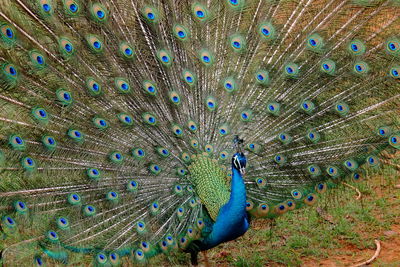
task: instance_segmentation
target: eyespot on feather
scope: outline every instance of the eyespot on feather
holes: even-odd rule
[[[281,111],[281,105],[279,103],[275,102],[269,102],[269,104],[268,102],[266,106],[267,108],[267,112],[272,115],[275,116],[279,116]]]
[[[78,16],[81,11],[81,7],[79,2],[74,0],[63,0],[64,9],[64,13],[69,16],[71,17],[75,17]]]
[[[289,78],[293,79],[298,77],[299,75],[299,66],[297,64],[293,63],[289,63],[284,66],[284,75],[288,78]]]
[[[108,19],[108,11],[104,6],[99,3],[95,3],[88,7],[91,15],[92,20],[99,23],[105,23]]]
[[[102,94],[102,87],[99,82],[92,77],[88,77],[86,80],[86,87],[88,90],[90,95],[93,96],[98,96]]]
[[[205,100],[205,102],[206,106],[209,111],[213,111],[216,110],[217,106],[218,106],[218,102],[217,102],[216,98],[215,98],[212,96],[208,96]]]
[[[359,40],[355,39],[357,40],[353,40],[348,44],[347,48],[349,52],[352,56],[362,56],[366,51],[366,47],[364,43],[360,40]]]
[[[215,60],[213,55],[210,51],[205,49],[201,49],[199,53],[198,52],[198,57],[200,61],[205,67],[209,67],[213,65],[214,61]]]
[[[169,67],[171,66],[173,62],[173,58],[170,52],[166,50],[162,49],[162,50],[157,51],[157,57],[161,64],[167,67]]]
[[[123,126],[132,126],[133,124],[133,120],[132,116],[128,115],[130,114],[124,113],[121,113],[117,114],[117,117],[120,122]]]
[[[142,84],[142,88],[143,88],[145,93],[150,96],[156,96],[157,94],[157,84],[156,86],[155,82],[148,80],[144,80]]]
[[[255,79],[258,84],[265,86],[267,86],[270,82],[269,72],[261,69],[262,70],[258,70],[255,74]]]
[[[124,78],[120,77],[116,77],[115,79],[114,77],[114,85],[118,92],[123,94],[127,94],[131,92],[131,87],[128,80]]]
[[[258,27],[258,32],[262,39],[262,40],[267,41],[271,41],[275,39],[276,37],[276,31],[274,26],[269,22],[262,22]]]
[[[201,4],[197,2],[196,2],[192,4],[191,8],[193,16],[198,22],[206,22],[210,17],[210,12],[206,6]]]
[[[134,47],[130,45],[126,42],[121,42],[119,46],[119,54],[123,59],[128,60],[132,60],[135,56],[135,51]]]
[[[175,24],[173,27],[173,32],[174,36],[180,41],[184,41],[183,42],[190,40],[189,39],[190,34],[188,28],[183,25],[179,24]]]
[[[149,23],[155,23],[159,22],[160,16],[159,10],[154,7],[150,6],[146,6],[142,8],[141,13],[145,20],[146,21]]]

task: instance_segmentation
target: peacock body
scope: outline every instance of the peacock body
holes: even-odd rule
[[[390,153],[399,148],[400,66],[400,9],[398,0],[301,0],[297,1],[259,0],[177,0],[97,0],[0,0],[0,179],[1,259],[6,266],[81,264],[90,256],[97,266],[116,266],[130,260],[140,264],[161,253],[169,254],[181,250],[192,253],[192,263],[197,263],[197,253],[243,235],[249,227],[251,218],[273,218],[294,209],[315,204],[318,196],[347,178],[359,181],[380,164],[379,157],[383,151]]]

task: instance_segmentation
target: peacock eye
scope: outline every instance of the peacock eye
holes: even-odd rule
[[[239,157],[240,156],[235,156],[234,159],[233,163],[234,163],[235,168],[240,169],[242,168],[241,163]]]

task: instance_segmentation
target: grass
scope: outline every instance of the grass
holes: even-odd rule
[[[238,239],[221,245],[211,250],[207,254],[211,266],[302,266],[347,266],[369,259],[375,251],[375,238],[382,241],[382,252],[380,257],[374,262],[373,266],[400,266],[400,189],[395,189],[394,184],[400,184],[400,173],[390,166],[384,166],[381,170],[372,172],[370,179],[360,183],[349,183],[358,188],[362,194],[361,200],[355,200],[356,192],[352,189],[342,185],[338,188],[321,195],[316,205],[289,212],[274,220],[259,220],[253,221],[250,229],[245,235]],[[179,252],[169,256],[163,255],[153,258],[148,262],[148,266],[187,266],[190,261],[189,255]],[[76,256],[69,262],[75,266],[92,266],[92,258],[88,256]],[[132,266],[132,262],[125,258],[121,266]],[[50,266],[63,266],[55,262],[48,262]],[[399,165],[400,158],[398,157],[391,161]],[[393,235],[386,235],[386,231],[395,231]],[[200,254],[199,263],[203,264],[204,260]]]
[[[329,191],[320,196],[317,205],[289,212],[274,220],[259,220],[253,221],[250,229],[245,235],[238,239],[221,245],[207,252],[208,259],[211,266],[233,266],[244,267],[273,266],[349,266],[367,260],[375,253],[375,239],[381,240],[382,250],[381,254],[371,266],[400,266],[400,189],[395,189],[393,185],[400,184],[400,173],[392,167],[385,165],[381,170],[370,171],[370,178],[360,183],[348,182],[359,189],[363,197],[359,200],[355,199],[357,193],[351,188],[341,185],[337,189]],[[153,266],[189,266],[190,258],[188,254],[178,252],[168,256],[162,255],[151,259],[146,265]],[[90,266],[92,261],[91,257],[73,261],[78,266]],[[128,258],[123,258],[122,266],[134,266]],[[392,160],[393,164],[400,164],[400,156]],[[203,266],[204,260],[200,253],[199,263]],[[386,235],[386,231],[395,231],[393,235]]]
[[[379,239],[384,244],[381,255],[372,266],[400,266],[400,189],[394,189],[393,185],[400,183],[400,174],[391,167],[385,166],[382,170],[373,172],[370,179],[361,183],[349,183],[359,188],[362,194],[361,200],[355,200],[356,193],[353,189],[343,186],[322,196],[315,206],[301,209],[290,212],[272,221],[257,220],[253,222],[250,230],[242,237],[237,240],[224,244],[208,252],[209,261],[211,266],[346,266],[369,259],[374,253],[375,249],[374,239]],[[179,261],[169,259],[164,256],[150,260],[150,265],[175,266],[183,266],[189,263],[189,255],[181,255]],[[384,232],[396,229],[398,233],[393,236],[386,236]],[[316,208],[322,209],[325,215],[321,215]],[[392,161],[398,163],[400,159],[398,158]],[[204,262],[201,257],[200,262]]]

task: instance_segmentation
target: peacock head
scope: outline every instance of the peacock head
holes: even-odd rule
[[[235,153],[232,158],[232,167],[239,171],[241,175],[244,175],[245,173],[246,163],[247,161],[245,156],[244,153],[240,152],[236,153]]]

